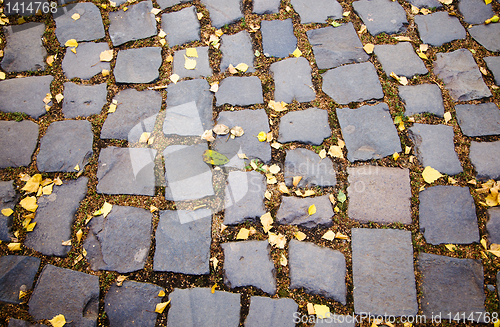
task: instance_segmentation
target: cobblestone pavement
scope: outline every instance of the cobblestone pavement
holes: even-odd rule
[[[421,326],[445,322],[490,323],[498,321],[500,234],[499,188],[500,170],[500,43],[499,2],[478,0],[356,0],[201,0],[91,1],[60,5],[43,1],[3,0],[0,42],[0,325],[9,326],[53,325],[80,326],[206,326],[380,325]]]

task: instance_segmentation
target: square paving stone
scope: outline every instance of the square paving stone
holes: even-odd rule
[[[109,321],[109,325],[118,327],[129,326],[154,327],[158,316],[154,311],[158,303],[162,302],[162,298],[157,294],[164,289],[158,285],[125,280],[122,286],[112,285],[106,294],[104,308]]]
[[[500,159],[500,141],[490,142],[480,142],[472,141],[471,143],[469,157],[476,171],[476,177],[482,180],[493,179],[497,180],[500,176],[500,167],[498,163]]]
[[[56,25],[56,36],[62,47],[69,39],[74,39],[79,42],[82,41],[90,41],[103,38],[105,37],[105,33],[100,10],[95,4],[86,2],[87,3],[79,3],[66,7],[70,10],[65,11],[63,15],[58,15],[54,18]],[[81,17],[75,21],[72,17],[76,12]]]
[[[352,102],[359,102],[372,99],[382,99],[384,95],[376,70],[372,63],[366,62],[367,63],[352,64],[343,66],[330,70],[323,74],[323,83],[322,90],[336,102],[340,104],[348,104]]]
[[[156,22],[154,14],[150,12],[153,8],[151,0],[147,0],[128,7],[127,11],[120,10],[109,13],[109,19],[110,23],[109,28],[109,33],[113,46],[118,46],[127,42],[151,37],[157,34]]]
[[[19,197],[14,188],[14,181],[13,180],[9,181],[0,181],[0,210],[6,209],[8,208],[13,210],[18,201]],[[13,236],[12,231],[13,216],[11,215],[7,217],[2,214],[0,217],[0,241],[5,242],[10,242]]]
[[[0,121],[0,168],[27,166],[30,165],[32,156],[37,146],[39,127],[36,123],[28,120],[24,120],[20,122],[12,121]]]
[[[484,57],[483,59],[485,62],[488,68],[492,73],[494,77],[496,85],[500,85],[500,57],[492,56],[488,57]]]
[[[297,47],[297,39],[294,34],[293,29],[292,19],[287,19],[282,21],[278,20],[274,20],[270,21],[264,20],[261,22],[262,44],[264,55],[267,57],[271,57],[284,58],[289,56]]]
[[[434,84],[418,84],[420,85],[398,86],[399,96],[405,105],[405,116],[410,116],[415,114],[430,113],[442,118],[444,114],[444,106],[442,94],[440,88]]]
[[[406,17],[406,13],[403,8],[399,3],[388,0],[362,0],[360,1],[354,1],[352,4],[355,12],[359,15],[363,22],[367,27],[368,32],[374,36],[375,36],[381,33],[394,34],[404,32],[408,23]]]
[[[5,43],[4,54],[1,63],[2,69],[6,72],[14,72],[31,71],[44,70],[46,66],[45,59],[47,53],[42,43],[42,36],[45,31],[45,24],[32,22],[26,24],[4,27]]]
[[[290,289],[304,288],[307,293],[322,296],[333,299],[345,305],[346,303],[346,284],[345,280],[346,272],[346,264],[344,255],[339,251],[324,247],[308,242],[303,242],[292,239],[289,245]]]
[[[273,299],[260,296],[250,296],[250,306],[248,315],[245,320],[245,327],[291,327],[295,326],[294,315],[298,310],[298,304],[293,299],[287,298]]]
[[[480,44],[488,50],[492,52],[500,52],[500,24],[496,24],[482,25],[477,25],[472,27],[468,30],[470,35]]]
[[[185,57],[186,50],[175,51],[174,55],[173,66],[173,73],[178,75],[182,78],[188,77],[192,78],[205,77],[211,76],[213,72],[209,62],[208,51],[208,47],[196,47],[198,58],[189,58],[196,61],[196,68],[189,70],[185,68]]]
[[[374,106],[363,106],[357,109],[341,108],[337,108],[336,111],[344,140],[346,144],[348,160],[352,162],[357,161],[366,161],[372,159],[380,159],[396,152],[402,152],[400,140],[390,114],[387,104],[381,103]]]
[[[166,183],[165,196],[166,200],[173,201],[179,201],[200,199],[207,196],[215,195],[213,187],[211,166],[203,161],[202,155],[208,148],[206,143],[197,144],[189,146],[185,145],[173,145],[166,147],[163,153],[165,164],[165,177]]]
[[[490,243],[496,244],[500,244],[500,208],[498,207],[492,207],[494,208],[489,208],[487,211],[489,218],[489,219],[486,225],[487,230],[488,234],[488,239]]]
[[[194,211],[187,211],[183,210],[173,211],[161,211],[159,224],[155,236],[156,241],[153,271],[165,271],[177,273],[197,275],[208,274],[210,273],[209,261],[210,257],[211,233],[212,214],[210,209],[201,209]]]
[[[224,283],[231,288],[253,286],[260,289],[265,292],[272,295],[276,293],[276,288],[275,267],[270,255],[270,245],[267,239],[262,241],[244,241],[238,242],[222,243],[221,246],[224,252]]]
[[[490,18],[496,15],[492,9],[492,3],[486,5],[484,1],[478,0],[459,0],[458,5],[458,9],[463,16],[464,22],[471,24],[484,24],[485,20]]]
[[[68,322],[73,322],[67,325],[87,327],[96,326],[99,311],[98,307],[99,303],[99,276],[87,274],[77,271],[57,267],[49,264],[44,267],[41,273],[29,302],[29,313],[36,320],[47,319],[51,319],[57,315],[62,314]]]
[[[107,101],[107,87],[106,83],[92,85],[78,84],[67,82],[64,85],[64,97],[62,105],[62,112],[66,118],[86,117],[97,114],[100,114],[103,107]]]
[[[221,36],[221,44],[220,50],[222,53],[222,58],[220,66],[220,71],[224,73],[231,63],[235,67],[241,63],[246,63],[249,67],[247,72],[251,73],[255,71],[254,67],[254,52],[252,46],[252,41],[249,33],[245,30],[233,35],[227,35],[225,34]]]
[[[22,302],[20,298],[20,291],[26,292],[32,289],[35,276],[38,271],[41,261],[39,258],[27,256],[9,255],[0,257],[0,301],[15,304],[19,304]]]
[[[279,102],[283,101],[290,104],[294,99],[298,102],[308,102],[313,101],[316,97],[311,78],[311,67],[307,59],[300,57],[298,58],[290,58],[271,64],[270,69],[274,76],[275,88],[275,101]]]
[[[164,134],[169,135],[196,136],[202,135],[204,131],[197,106],[195,101],[191,101],[191,102],[171,107],[167,107],[163,127]]]
[[[267,186],[265,176],[255,171],[246,172],[238,171],[231,171],[228,175],[225,191],[224,216],[224,224],[229,225],[240,224],[247,220],[255,220],[266,213],[264,202],[264,195]]]
[[[180,327],[211,326],[238,326],[240,318],[240,304],[241,294],[219,291],[211,292],[211,288],[202,288],[180,289],[176,289],[168,296],[171,302],[167,317],[169,326]]]
[[[495,103],[491,102],[492,103],[474,104],[455,105],[457,120],[464,135],[471,137],[493,135],[500,135],[500,111]]]
[[[349,63],[356,63],[368,61],[369,57],[363,49],[363,46],[351,22],[335,28],[331,26],[307,31],[306,33],[311,44],[318,69],[325,69],[334,68]]]
[[[143,195],[155,196],[154,162],[156,155],[156,150],[144,148],[120,148],[112,146],[101,150],[98,166],[97,175],[98,181],[97,188],[97,192],[103,194],[120,194]]]
[[[479,241],[479,235],[478,226],[474,201],[467,187],[449,186],[438,185],[429,188],[419,193],[419,216],[420,228],[424,235],[426,242],[432,245],[453,243],[454,244],[468,244]]]
[[[101,216],[95,217],[89,222],[90,229],[83,246],[87,252],[86,257],[90,264],[92,270],[109,270],[116,271],[120,273],[127,273],[143,269],[150,249],[152,228],[152,215],[148,210],[127,206],[114,205],[110,213],[105,217]]]
[[[416,54],[410,42],[401,42],[394,44],[376,45],[374,51],[378,61],[380,62],[387,76],[388,76],[393,72],[399,76],[405,76],[409,78],[413,77],[415,75],[423,75],[429,73],[423,62]]]
[[[348,214],[349,218],[363,222],[375,222],[384,224],[397,223],[412,224],[411,209],[411,192],[409,170],[396,168],[373,166],[347,167],[349,185],[347,191],[349,197]]]
[[[220,28],[227,24],[231,24],[237,20],[243,17],[241,0],[201,0],[201,2],[206,8],[209,12],[210,15],[211,25],[216,28]]]
[[[241,77],[231,76],[222,80],[218,91],[216,94],[216,107],[227,103],[234,106],[247,106],[255,104],[259,104],[264,102],[263,97],[262,85],[259,77],[255,76]]]
[[[115,99],[118,103],[116,111],[112,113],[108,113],[106,120],[103,125],[100,137],[103,139],[116,139],[127,140],[131,143],[138,142],[143,132],[152,132],[153,130],[157,115],[161,108],[162,100],[161,94],[157,91],[151,90],[138,91],[134,89],[126,89],[116,94]]]
[[[413,253],[411,232],[394,229],[376,229],[354,228],[352,232],[352,255],[354,311],[356,314],[367,313],[372,315],[411,316],[417,314],[418,308],[413,261]]]
[[[159,69],[162,62],[161,51],[161,47],[144,47],[146,48],[141,48],[122,50],[118,52],[114,72],[115,78],[117,83],[151,83],[159,78]]]
[[[92,153],[93,137],[91,122],[84,120],[67,120],[65,121],[56,121],[49,125],[45,134],[40,141],[40,150],[37,157],[37,167],[40,172],[55,172],[59,171],[66,172],[75,172],[77,164],[82,170]]]
[[[260,15],[267,14],[274,14],[279,13],[280,5],[281,0],[253,0],[253,10],[252,12]]]
[[[100,53],[109,49],[108,43],[81,43],[76,50],[77,54],[73,53],[69,47],[66,50],[66,54],[62,62],[62,66],[64,73],[69,80],[76,77],[83,79],[89,79],[102,72],[103,69],[110,70],[110,62],[100,62]]]
[[[50,85],[53,80],[53,76],[49,75],[44,76],[36,76],[20,78],[16,78],[0,81],[0,111],[12,113],[13,112],[23,112],[36,119],[45,114],[46,113],[45,104],[42,100],[44,99],[47,93],[50,93]]]
[[[189,0],[158,0],[157,2],[160,7],[162,10],[168,7],[171,7],[177,4],[189,2]]]
[[[324,139],[331,136],[331,131],[328,119],[328,113],[326,110],[314,108],[290,112],[282,117],[280,121],[278,141],[282,143],[293,142],[295,141],[307,144],[319,145],[322,144]]]
[[[301,148],[290,150],[286,150],[284,173],[285,182],[288,187],[293,187],[293,176],[301,176],[302,178],[297,185],[298,188],[307,187],[313,187],[317,186],[324,187],[332,187],[336,185],[336,173],[331,160],[326,159],[322,159],[314,152],[310,150]]]
[[[318,196],[311,198],[302,198],[291,196],[283,196],[282,199],[281,204],[276,214],[276,222],[280,224],[295,225],[307,228],[313,228],[318,226],[325,227],[329,227],[333,225],[332,218],[334,214],[328,195],[324,195],[322,196]],[[308,208],[314,204],[317,210],[313,215],[309,215]]]
[[[429,166],[443,173],[450,175],[455,175],[463,171],[460,161],[454,147],[454,136],[453,127],[444,125],[435,125],[419,124],[415,123],[408,131],[409,136],[416,148],[416,153],[419,160],[423,167]]]
[[[166,34],[166,38],[169,47],[172,47],[193,41],[200,41],[200,24],[196,14],[196,9],[194,6],[190,6],[179,11],[162,14],[162,28]]]
[[[474,59],[471,53],[468,49],[460,49],[455,51],[447,53],[438,53],[434,62],[434,73],[443,81],[453,100],[458,101],[467,101],[480,99],[492,96],[491,92],[483,80],[482,76]]]
[[[417,26],[419,35],[423,43],[435,46],[440,46],[446,43],[456,40],[465,39],[466,37],[466,32],[457,17],[450,16],[447,12],[436,12],[428,15],[418,15],[414,17],[415,22]]]
[[[457,313],[461,318],[464,313],[466,318],[472,313],[475,321],[480,316],[485,317],[485,310],[484,303],[485,299],[484,286],[483,267],[480,260],[452,258],[450,257],[425,253],[420,253],[418,259],[418,269],[421,274],[421,286],[422,290],[421,303],[421,309],[424,315],[428,317],[432,315],[440,315],[444,319],[452,319]],[[451,317],[447,315],[451,313]]]
[[[325,23],[329,17],[334,20],[343,18],[343,10],[340,4],[335,0],[319,0],[315,1],[301,0],[290,0],[293,8],[300,16],[302,24],[315,23]]]
[[[80,203],[86,197],[88,180],[85,176],[78,179],[63,183],[63,185],[54,187],[52,194],[38,198],[38,208],[36,212],[35,220],[37,224],[34,230],[26,235],[25,245],[45,255],[51,256],[52,255],[66,257],[67,253],[71,250],[71,246],[62,245],[62,243],[71,239],[72,229]]]

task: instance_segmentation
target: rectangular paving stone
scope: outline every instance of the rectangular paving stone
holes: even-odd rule
[[[275,101],[279,102],[283,101],[290,104],[294,99],[298,102],[308,102],[313,101],[316,97],[311,78],[311,67],[308,61],[303,56],[298,58],[290,58],[271,64],[270,69],[274,76],[275,90]]]
[[[255,71],[254,66],[254,53],[252,45],[252,41],[250,35],[247,31],[244,30],[240,32],[232,35],[223,34],[221,37],[221,45],[220,50],[222,53],[222,58],[220,66],[220,71],[223,72],[227,70],[231,63],[234,67],[241,63],[246,63],[249,67],[247,72],[252,73]],[[255,2],[254,7],[255,9]]]
[[[254,0],[253,3],[253,13],[259,14],[260,15],[267,14],[278,13],[280,8],[280,0]]]
[[[20,196],[16,192],[14,188],[14,181],[13,180],[9,181],[0,181],[0,210],[9,209],[13,210],[18,201]],[[13,215],[7,216],[2,214],[0,217],[0,241],[5,242],[10,242],[14,236],[12,233]]]
[[[423,43],[433,46],[440,46],[446,43],[456,40],[465,39],[466,37],[466,32],[457,17],[450,16],[447,12],[441,11],[426,15],[416,15],[414,19],[418,29],[419,36]]]
[[[200,41],[200,24],[196,14],[196,9],[194,6],[190,6],[175,12],[162,14],[162,29],[167,34],[166,37],[169,47],[172,47],[193,41]]]
[[[0,258],[0,301],[13,304],[19,304],[25,300],[20,297],[20,291],[27,292],[31,290],[33,285],[34,280],[39,268],[41,260],[38,258],[29,256],[11,255],[5,255]]]
[[[20,122],[12,121],[0,121],[0,168],[30,166],[32,156],[37,146],[39,127],[36,123],[28,120],[24,120]]]
[[[329,227],[333,225],[332,218],[334,214],[328,195],[321,196],[317,196],[312,198],[301,198],[293,196],[282,196],[281,204],[276,214],[276,222],[280,224],[296,225],[307,228],[313,228],[318,226],[325,227]],[[308,211],[309,207],[314,204],[316,207],[316,213],[309,215]]]
[[[49,75],[44,76],[35,76],[9,79],[0,81],[0,111],[11,113],[14,112],[23,112],[36,119],[45,114],[46,113],[45,104],[42,100],[44,99],[47,93],[50,93],[50,85],[53,80],[53,76]]]
[[[483,180],[492,179],[496,180],[500,178],[500,168],[498,164],[500,157],[500,141],[490,142],[480,142],[472,141],[471,143],[469,157],[475,169],[477,178]]]
[[[42,36],[45,31],[45,24],[41,23],[30,22],[20,25],[8,26],[3,28],[5,39],[5,43],[4,54],[1,61],[1,67],[6,72],[14,72],[31,71],[44,70],[46,66],[45,58],[47,53],[42,43]]]
[[[423,62],[416,54],[410,42],[400,42],[396,44],[391,44],[375,45],[374,52],[377,57],[377,59],[381,64],[387,76],[389,76],[393,72],[399,76],[404,76],[411,78],[416,75],[423,75],[429,73]]]
[[[468,31],[472,38],[488,50],[492,52],[500,52],[500,24],[496,24],[482,25],[476,25],[471,27]]]
[[[488,57],[484,57],[483,59],[485,62],[488,68],[492,73],[494,77],[496,85],[500,85],[500,57],[492,56]]]
[[[194,100],[187,103],[166,108],[165,118],[163,124],[163,133],[167,135],[198,136],[203,135],[204,129],[199,115],[199,111]]]
[[[399,96],[403,102],[405,107],[405,116],[410,116],[415,114],[430,113],[442,118],[444,114],[444,108],[443,97],[440,88],[434,84],[420,84],[418,85],[398,86]]]
[[[388,0],[363,0],[359,1],[354,1],[352,4],[355,12],[359,15],[363,22],[367,27],[368,32],[374,36],[375,36],[381,33],[392,34],[396,34],[405,31],[408,24],[406,17],[406,13],[403,8],[399,3]]]
[[[322,187],[330,187],[335,186],[337,182],[336,177],[336,173],[331,160],[322,159],[313,151],[301,148],[290,150],[286,150],[285,165],[283,171],[286,185],[289,187],[293,187],[293,177],[298,176],[302,177],[297,186],[298,188],[319,186]]]
[[[82,41],[90,41],[100,39],[105,37],[105,33],[100,10],[95,4],[86,2],[87,3],[78,3],[66,7],[68,10],[58,12],[54,17],[56,28],[55,32],[58,40],[62,47],[70,39],[74,39],[79,42]],[[75,21],[72,17],[76,12],[81,17]]]
[[[463,16],[464,22],[471,24],[484,24],[485,20],[489,19],[495,15],[495,13],[492,9],[491,3],[487,5],[484,1],[478,0],[460,0],[458,3],[458,9]]]
[[[237,20],[243,17],[241,0],[201,0],[201,2],[206,8],[209,12],[210,15],[211,25],[216,28],[220,28],[227,24],[231,24]]]
[[[192,60],[196,60],[196,67],[189,70],[185,68],[185,57],[186,50],[179,50],[174,52],[173,69],[173,73],[179,75],[180,79],[188,77],[195,78],[212,76],[213,71],[210,66],[208,52],[208,47],[196,47],[198,58],[189,58]]]
[[[66,53],[62,62],[62,66],[64,73],[69,80],[76,77],[87,80],[102,72],[103,69],[110,70],[110,62],[100,62],[100,54],[104,51],[110,50],[108,44],[103,42],[100,43],[87,42],[83,43],[80,43],[77,49],[77,54],[73,53],[69,47],[66,49]]]
[[[261,80],[256,76],[241,77],[231,76],[221,80],[218,92],[216,94],[216,107],[227,103],[234,106],[247,106],[255,104],[264,103]]]
[[[297,39],[294,34],[293,29],[292,19],[288,19],[284,20],[271,20],[273,21],[264,20],[261,22],[262,44],[264,56],[282,58],[288,57],[297,47]]]
[[[245,327],[291,327],[295,326],[294,319],[294,313],[296,313],[298,309],[298,304],[293,299],[287,298],[273,299],[260,296],[252,296],[250,299],[250,307],[248,315],[245,320]]]
[[[264,195],[267,188],[266,180],[265,176],[258,172],[254,171],[247,172],[237,171],[232,171],[228,173],[227,183],[225,188],[224,209],[224,225],[230,225],[242,223],[247,220],[255,220],[267,212],[264,205]]]
[[[486,225],[487,230],[488,234],[488,241],[493,244],[500,244],[500,207],[492,207],[487,210],[487,214],[489,218],[489,219]]]
[[[155,16],[150,12],[153,8],[151,0],[148,0],[129,6],[127,11],[120,10],[109,13],[109,34],[112,42],[115,47],[130,41],[138,40],[150,37],[157,34],[157,30]]]
[[[491,103],[456,105],[455,109],[458,122],[463,134],[471,137],[493,135],[500,135],[500,111],[498,107],[495,103],[491,102]]]
[[[278,142],[284,143],[296,141],[307,144],[319,145],[322,144],[324,139],[331,136],[331,131],[328,119],[328,113],[326,110],[315,108],[310,108],[304,110],[294,111],[286,113],[280,120]]]
[[[302,24],[315,23],[325,23],[329,17],[334,20],[343,18],[342,17],[343,10],[340,4],[335,0],[319,0],[315,1],[301,0],[291,0],[292,7],[300,16]]]
[[[352,232],[352,255],[354,311],[356,314],[367,313],[374,315],[412,316],[418,313],[418,308],[413,261],[413,253],[411,232],[394,229],[376,229],[354,228]]]
[[[66,118],[86,117],[97,114],[100,114],[103,107],[107,101],[107,84],[103,83],[94,85],[78,84],[67,82],[64,85],[64,98],[62,104],[62,112]]]
[[[162,62],[161,51],[161,47],[146,47],[142,48],[137,48],[118,51],[114,72],[115,78],[117,83],[151,83],[159,78],[159,69]]]

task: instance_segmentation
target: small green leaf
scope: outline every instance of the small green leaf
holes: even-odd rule
[[[394,119],[394,124],[398,124],[401,123],[402,119],[402,117],[398,115],[398,117],[397,115]]]
[[[337,198],[340,203],[344,203],[346,200],[347,199],[345,194],[341,189],[338,194]]]
[[[229,159],[224,155],[215,151],[211,150],[207,150],[202,154],[203,160],[203,161],[209,164],[216,165],[223,165],[229,162]]]

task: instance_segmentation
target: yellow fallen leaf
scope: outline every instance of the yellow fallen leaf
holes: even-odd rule
[[[79,171],[80,169],[79,164],[77,164],[74,168],[75,171]]]
[[[166,294],[164,290],[160,290],[158,294],[158,297],[164,297]]]
[[[421,58],[425,60],[429,59],[428,58],[423,52],[417,52],[417,55]]]
[[[322,318],[328,318],[330,315],[330,309],[328,306],[324,305],[320,305],[314,304],[314,308],[317,318],[321,319]]]
[[[184,65],[185,69],[190,70],[194,70],[196,68],[196,64],[197,64],[196,60],[185,56],[185,63]]]
[[[124,275],[119,275],[121,276],[118,276],[116,282],[117,286],[122,286],[124,281],[129,277]]]
[[[263,227],[264,232],[267,233],[272,227],[273,222],[274,222],[272,217],[270,213],[266,213],[260,217],[260,221]]]
[[[336,233],[330,230],[328,230],[324,235],[323,233],[322,239],[327,239],[325,240],[333,241],[335,237]]]
[[[62,185],[63,184],[62,180],[58,177],[57,176],[54,180],[54,184],[58,186]]]
[[[58,315],[57,315],[50,320],[49,321],[53,327],[61,327],[65,325],[66,323],[66,321],[64,315],[60,314]]]
[[[301,180],[302,178],[302,176],[294,176],[292,179],[293,183],[292,181],[294,187],[298,187],[297,186]]]
[[[285,183],[281,182],[280,182],[278,186],[278,190],[282,193],[284,193],[289,194],[289,190],[286,185]]]
[[[452,118],[451,113],[449,112],[448,112],[444,113],[445,124],[446,123],[448,123]]]
[[[277,183],[277,180],[275,176],[271,174],[266,174],[267,184],[268,184],[272,185]]]
[[[500,250],[500,244],[496,244],[494,243],[490,245],[490,250],[494,250],[495,251]]]
[[[408,322],[405,322],[403,325],[403,327],[412,327],[412,323]]]
[[[481,244],[484,248],[485,249],[487,250],[488,249],[487,244],[487,242],[483,237],[480,242]]]
[[[294,233],[294,236],[297,240],[302,241],[307,238],[307,235],[304,233],[300,231],[298,231]]]
[[[71,17],[72,19],[76,21],[76,20],[80,19],[80,14],[76,13],[74,13]]]
[[[37,223],[38,222],[32,222],[34,223],[29,223],[26,227],[26,231],[28,232],[32,232],[34,229]]]
[[[399,76],[397,75],[393,72],[391,72],[390,75],[390,77],[392,77],[402,85],[404,86],[408,84],[408,81],[406,77],[404,76]]]
[[[396,36],[393,38],[399,41],[404,41],[411,42],[411,38],[410,38],[406,36]]]
[[[293,51],[292,55],[297,58],[298,56],[299,58],[302,54],[302,53],[299,48],[297,48]]]
[[[108,214],[109,214],[112,209],[113,205],[107,202],[105,202],[101,208],[93,213],[94,216],[103,215],[105,219]]]
[[[307,303],[307,311],[309,315],[311,315],[315,314],[315,312],[314,305],[311,303]]]
[[[165,60],[167,61],[165,62],[172,62],[173,60],[173,56],[172,55],[168,55]]]
[[[20,190],[25,191],[28,193],[32,193],[37,192],[41,182],[42,182],[42,175],[40,174],[35,174],[26,182],[25,186]]]
[[[349,16],[351,12],[349,11],[345,11],[345,13],[344,11],[342,15],[345,17],[348,17]]]
[[[26,296],[27,294],[27,292],[20,290],[19,295],[19,299],[20,299]]]
[[[308,197],[316,194],[317,193],[313,190],[305,190],[303,194],[302,193],[302,197]]]
[[[189,57],[198,58],[198,56],[197,49],[195,48],[187,48],[186,51],[186,56]]]
[[[301,196],[303,195],[301,191],[300,190],[296,190],[295,193],[296,195]]]
[[[50,195],[52,193],[54,184],[49,184],[51,185],[44,186],[42,189],[43,196],[44,195]]]
[[[162,47],[166,45],[166,40],[164,39],[160,39],[159,42]]]
[[[41,196],[43,192],[42,193],[42,188],[40,185],[39,188],[37,192],[36,197],[40,197]]]
[[[257,136],[258,140],[261,142],[265,142],[267,138],[267,134],[263,131],[261,131]]]
[[[245,63],[240,63],[234,68],[241,72],[246,72],[248,70],[249,66]]]
[[[220,37],[224,34],[222,30],[220,29],[219,29],[215,31],[215,35],[219,37]]]
[[[277,247],[277,248],[284,249],[284,248],[286,244],[286,237],[280,233],[278,235],[274,233],[270,232],[268,234],[268,240],[270,244]]]
[[[428,44],[420,44],[419,48],[420,52],[426,52],[428,50],[429,46]]]
[[[318,154],[321,159],[327,158],[326,157],[326,155],[327,153],[325,149],[323,149],[318,153],[320,154]]]
[[[78,47],[78,42],[74,39],[70,39],[66,41],[65,44],[66,47],[76,47],[74,48]]]
[[[272,196],[272,193],[268,190],[266,190],[264,194],[264,196],[267,200],[271,200]]]
[[[272,144],[271,142],[271,147],[276,149],[280,149],[282,146],[281,144],[277,142],[273,142]]]
[[[238,71],[236,69],[231,63],[228,67],[228,69],[229,73],[233,74],[237,74]]]
[[[453,244],[446,244],[445,246],[449,251],[453,252],[457,250],[456,246]]]
[[[237,241],[239,239],[245,240],[248,239],[249,235],[249,230],[245,228],[241,228],[238,233],[236,237]]]
[[[128,9],[128,7],[123,7],[123,11],[126,12]]]
[[[348,236],[343,234],[339,232],[338,231],[335,235],[336,240],[337,239],[348,240]]]
[[[363,48],[367,54],[369,54],[373,53],[374,47],[374,45],[370,43],[363,45]]]
[[[498,200],[498,193],[496,192],[497,194],[489,194],[485,199],[486,204],[491,207],[496,206],[499,204]]]
[[[14,211],[10,208],[4,208],[6,209],[2,209],[1,212],[4,216],[8,217],[11,216]]]
[[[161,313],[159,314],[163,313],[164,309],[167,307],[171,300],[168,300],[170,301],[159,303],[157,304],[155,310],[156,313]]]
[[[166,34],[163,29],[160,29],[160,32],[158,33],[158,37],[163,38],[165,38]],[[186,54],[186,55],[190,56],[187,54]]]
[[[340,146],[336,145],[331,145],[333,146],[330,146],[328,153],[331,156],[337,158],[344,158],[342,149]]]
[[[453,185],[457,183],[458,181],[452,178],[453,177],[448,177],[448,183],[453,184]]]
[[[71,244],[71,240],[66,240],[68,241],[63,241],[61,244],[64,246],[71,246],[72,242]]]
[[[393,155],[394,162],[395,161],[397,161],[398,160],[400,156],[399,153],[395,152]]]
[[[20,251],[21,249],[21,243],[9,243],[7,246],[9,251]]]
[[[411,10],[412,14],[416,15],[420,12],[419,8],[413,5],[411,5]]]
[[[422,173],[422,175],[423,179],[429,184],[433,183],[435,181],[441,177],[443,176],[440,172],[433,168],[427,165]]]
[[[51,55],[46,58],[46,63],[50,66],[52,66],[54,61],[54,55]]]
[[[411,150],[411,147],[407,146],[405,146],[405,154],[409,154]]]
[[[280,260],[280,264],[283,266],[287,266],[288,261],[287,260],[287,259],[284,254],[281,254]]]
[[[0,80],[4,80],[6,77],[5,73],[4,72],[0,72]]]
[[[279,166],[275,164],[274,164],[269,167],[269,172],[273,174],[278,174],[280,171],[281,170]]]
[[[216,283],[212,286],[211,291],[211,293],[214,294],[217,287],[218,287],[217,283]]]
[[[70,49],[72,53],[73,52],[75,54],[77,54],[76,49],[77,48],[72,48]]]
[[[421,8],[420,11],[423,15],[427,15],[431,13],[432,13],[429,9],[425,8]]]
[[[106,50],[100,53],[100,61],[104,62],[108,62],[112,60],[113,58],[113,50]]]
[[[336,200],[334,195],[333,194],[329,194],[329,199],[333,206],[336,202]]]
[[[21,205],[21,207],[28,211],[33,212],[35,212],[38,207],[36,197],[32,196],[28,197],[27,197],[21,200],[19,204]]]
[[[213,266],[214,270],[216,269],[219,261],[218,260],[216,257],[213,257],[209,260],[212,261]]]
[[[269,100],[268,106],[269,108],[275,110],[273,111],[279,112],[287,110],[286,105],[287,107],[287,103],[283,102],[285,101],[278,102],[271,100],[270,102]]]
[[[485,0],[485,4],[487,5],[491,3],[493,1],[491,0]]]
[[[83,235],[83,231],[80,229],[79,229],[76,234],[76,237],[79,244]]]
[[[218,92],[219,87],[219,83],[217,82],[215,82],[211,84],[210,91],[215,93]]]
[[[204,13],[197,13],[197,19],[200,20],[202,19],[204,15],[202,14]]]
[[[496,256],[496,257],[500,257],[500,250],[487,250],[487,252],[488,252]]]
[[[310,216],[316,213],[316,208],[315,204],[311,204],[313,205],[309,206],[308,211],[308,215]]]

